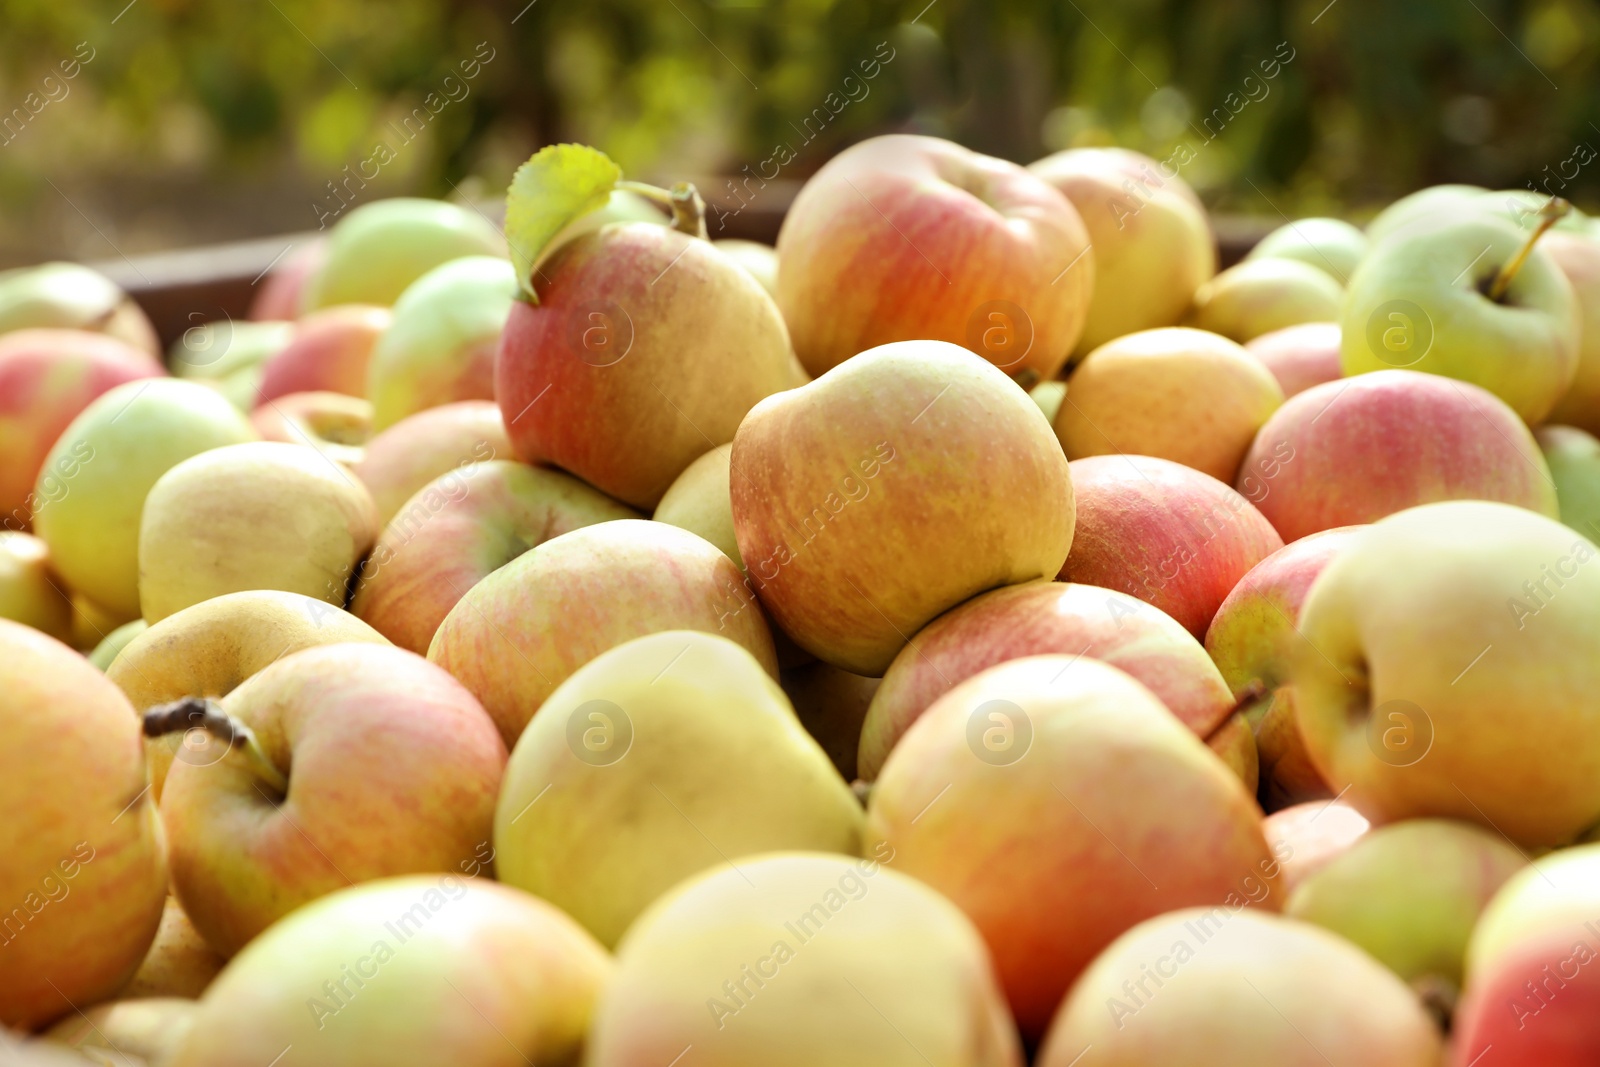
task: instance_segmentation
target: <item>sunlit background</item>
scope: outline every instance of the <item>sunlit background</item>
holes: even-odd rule
[[[488,200],[502,192],[513,168],[539,145],[560,139],[595,143],[639,178],[691,177],[729,193],[728,180],[800,181],[843,145],[888,129],[932,132],[1022,163],[1063,147],[1119,142],[1165,160],[1180,152],[1183,173],[1216,212],[1268,216],[1335,213],[1358,219],[1384,201],[1428,182],[1463,181],[1499,187],[1546,183],[1586,204],[1599,189],[1600,111],[1593,88],[1600,51],[1600,8],[1577,0],[966,0],[510,0],[384,0],[0,0],[0,266],[63,257],[91,260],[311,228],[343,202],[406,193]]]

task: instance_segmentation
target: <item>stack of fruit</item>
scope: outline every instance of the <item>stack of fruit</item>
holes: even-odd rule
[[[1131,151],[1071,150],[1023,168],[931,138],[890,136],[858,144],[817,172],[792,205],[775,249],[708,241],[697,192],[629,182],[595,149],[553,145],[516,173],[501,234],[468,209],[416,199],[364,205],[268,279],[251,320],[197,326],[161,360],[140,310],[92,271],[56,264],[0,277],[0,642],[0,1015],[8,1063],[143,1062],[190,1067],[586,1064],[591,1067],[1233,1065],[1575,1067],[1599,1060],[1600,829],[1600,419],[1600,229],[1561,202],[1450,185],[1401,199],[1363,231],[1329,218],[1291,222],[1220,274],[1207,212],[1177,174]]]

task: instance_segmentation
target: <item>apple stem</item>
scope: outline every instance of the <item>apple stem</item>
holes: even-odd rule
[[[224,711],[217,703],[209,699],[191,697],[150,708],[143,715],[144,736],[152,738],[198,729],[227,744],[230,751],[237,745],[253,773],[280,796],[287,795],[289,781],[266,754],[253,731],[240,720]]]
[[[674,229],[687,235],[706,239],[710,238],[705,223],[705,203],[694,185],[689,182],[677,182],[669,191],[646,183],[631,181],[619,181],[616,187],[643,197],[668,210],[672,216]]]
[[[1553,197],[1541,207],[1537,226],[1514,257],[1503,266],[1494,278],[1486,294],[1490,301],[1501,302],[1515,277],[1532,251],[1535,244],[1543,235],[1571,210],[1571,204],[1563,198]]]

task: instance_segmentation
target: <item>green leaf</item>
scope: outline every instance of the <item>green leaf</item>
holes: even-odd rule
[[[531,276],[555,237],[575,220],[606,205],[621,174],[620,168],[600,150],[579,144],[557,144],[541,149],[517,169],[507,193],[505,234],[521,288],[530,302],[537,302]]]

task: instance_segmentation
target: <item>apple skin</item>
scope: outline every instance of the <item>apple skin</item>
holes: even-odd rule
[[[159,340],[151,323],[137,303],[108,278],[93,269],[76,263],[53,262],[31,267],[18,268],[0,272],[0,334],[32,328],[76,329],[102,333],[156,357],[161,353]]]
[[[923,1067],[934,1064],[968,1067],[1022,1067],[1022,1052],[982,941],[964,915],[936,893],[873,860],[788,852],[762,855],[705,873],[676,888],[642,916],[619,952],[616,976],[599,1001],[587,1051],[587,1067],[667,1064],[686,1047],[694,1047],[696,1067],[813,1067],[818,1064]],[[824,923],[833,934],[818,938],[816,927]]]
[[[1262,834],[1260,810],[1239,779],[1145,687],[1118,669],[1088,658],[1049,654],[1006,662],[959,683],[921,715],[892,752],[869,798],[867,855],[885,843],[893,850],[893,867],[942,891],[974,921],[991,949],[1000,979],[1024,1037],[1037,1041],[1066,990],[1096,955],[1124,930],[1153,915],[1191,905],[1278,906],[1273,886],[1277,868]]]
[[[35,532],[50,546],[52,562],[69,587],[126,620],[140,615],[138,544],[141,517],[147,492],[166,471],[186,459],[213,448],[252,441],[256,436],[246,417],[219,394],[199,384],[167,378],[154,378],[118,385],[94,400],[74,419],[55,444],[42,467],[34,495],[47,502],[35,515]]]
[[[1239,694],[1258,686],[1260,691],[1240,708],[1252,727],[1260,762],[1264,804],[1271,810],[1306,800],[1332,795],[1307,754],[1295,718],[1293,691],[1286,685],[1293,653],[1301,638],[1295,624],[1311,584],[1336,554],[1349,544],[1361,527],[1341,527],[1314,534],[1288,544],[1253,567],[1229,593],[1206,630],[1205,647],[1232,693]]]
[[[858,778],[858,751],[863,726],[873,697],[880,684],[880,679],[860,676],[818,661],[783,669],[780,674],[780,684],[805,729],[822,747],[846,782],[855,782]]]
[[[1572,287],[1579,320],[1579,351],[1576,370],[1572,383],[1547,416],[1551,422],[1569,424],[1593,433],[1600,433],[1600,236],[1593,229],[1585,233],[1566,232],[1558,227],[1544,234],[1537,246],[1558,266]]]
[[[0,794],[7,830],[6,862],[0,866],[0,898],[7,902],[0,939],[0,1024],[28,1030],[112,994],[133,974],[156,932],[168,888],[160,822],[147,792],[138,718],[117,688],[68,646],[20,624],[0,619],[0,730],[6,739]]]
[[[265,361],[255,401],[256,407],[291,393],[329,391],[362,398],[367,397],[368,375],[375,348],[394,318],[389,308],[365,305],[345,305],[310,313],[297,322],[291,341]]]
[[[993,365],[956,346],[936,340],[888,344],[861,354],[807,385],[761,402],[746,418],[732,444],[730,489],[736,537],[751,583],[781,630],[812,655],[854,673],[880,676],[911,635],[941,612],[986,589],[1056,574],[1073,540],[1073,489],[1065,457],[1037,406]]]
[[[1205,740],[1207,746],[1240,780],[1251,795],[1258,793],[1260,783],[1260,766],[1259,755],[1251,726],[1242,714],[1236,712],[1224,720]]]
[[[890,135],[867,139],[834,156],[802,188],[787,213],[778,236],[778,300],[802,365],[816,377],[865,350],[896,342],[933,339],[966,346],[1014,376],[1032,381],[1055,378],[1083,332],[1096,276],[1088,231],[1072,202],[1045,181],[1015,164],[980,154],[935,137]]]
[[[1161,174],[1162,165],[1149,157],[1122,147],[1067,149],[1034,162],[1027,169],[1064,194],[1080,214],[1093,250],[1094,288],[1077,352],[1083,354],[1113,339],[1144,330],[1176,325],[1183,317],[1195,291],[1218,271],[1215,242],[1206,210],[1180,176]]]
[[[1344,294],[1343,286],[1330,274],[1307,263],[1289,259],[1263,258],[1246,260],[1222,272],[1198,289],[1185,324],[1225,336],[1242,344],[1265,334],[1297,324],[1328,321],[1338,317]]]
[[[1592,541],[1600,539],[1600,440],[1583,430],[1568,426],[1546,425],[1537,429],[1534,434],[1548,465],[1555,487],[1561,521]]]
[[[374,502],[360,481],[309,446],[261,441],[207,450],[174,466],[157,480],[145,500],[139,536],[139,587],[143,618],[153,624],[192,605],[229,593],[269,587],[316,597],[335,607],[343,606],[351,577],[378,537],[379,523]]]
[[[1539,423],[1570,388],[1579,362],[1579,317],[1573,290],[1559,266],[1536,244],[1512,281],[1502,304],[1489,301],[1483,290],[1526,241],[1512,224],[1480,212],[1467,214],[1462,221],[1426,227],[1413,235],[1378,243],[1353,275],[1338,318],[1342,329],[1341,364],[1346,377],[1384,369],[1407,368],[1476,384],[1499,396],[1530,426]]]
[[[368,487],[378,507],[381,520],[386,524],[415,493],[438,477],[461,466],[475,462],[511,458],[512,451],[498,406],[489,401],[467,401],[443,405],[415,414],[370,438],[355,472]]]
[[[301,314],[338,305],[359,304],[391,307],[409,285],[436,266],[464,256],[505,254],[505,242],[490,222],[476,211],[443,201],[418,198],[391,198],[360,205],[338,221],[328,234],[322,260],[304,282],[301,297]]]
[[[198,1011],[198,1006],[193,999],[178,997],[124,997],[81,1009],[58,1023],[44,1034],[47,1038],[84,1053],[86,1063],[162,1063],[182,1041]]]
[[[1247,260],[1267,258],[1297,260],[1322,270],[1345,285],[1369,248],[1369,239],[1360,229],[1341,219],[1320,217],[1295,220],[1273,231],[1259,241],[1246,256]]]
[[[1429,228],[1438,222],[1458,217],[1463,210],[1480,206],[1489,190],[1481,186],[1465,184],[1442,184],[1424,188],[1396,200],[1381,211],[1368,224],[1365,232],[1371,247],[1397,233],[1409,233],[1416,229]]]
[[[630,506],[651,510],[675,478],[706,449],[731,441],[742,419],[762,397],[799,385],[805,378],[791,351],[783,319],[761,285],[707,242],[652,223],[612,223],[558,247],[535,277],[538,304],[515,302],[507,319],[495,368],[495,390],[517,459],[560,466]]]
[[[769,294],[776,297],[777,285],[778,259],[776,248],[759,242],[737,239],[717,239],[712,245],[753,276]]]
[[[359,465],[363,456],[363,445],[370,438],[372,430],[372,406],[365,400],[335,392],[320,391],[288,394],[256,408],[250,415],[251,423],[263,440],[311,446],[337,464],[352,469]]]
[[[373,402],[375,426],[381,431],[416,412],[455,401],[494,399],[494,363],[500,337],[517,291],[516,272],[508,261],[498,256],[467,256],[438,266],[410,285],[393,306],[393,322],[376,343],[369,367],[365,394]]]
[[[277,795],[221,742],[209,738],[172,763],[159,806],[167,835],[173,889],[190,920],[212,950],[231,957],[251,939],[295,908],[349,884],[412,873],[455,871],[490,839],[495,801],[507,759],[504,743],[480,704],[455,680],[417,655],[385,645],[325,645],[289,654],[248,679],[221,701],[224,710],[254,731],[266,755],[288,777],[287,795]]]
[[[1270,813],[1263,822],[1263,829],[1273,853],[1280,861],[1280,885],[1285,894],[1292,894],[1307,878],[1350,847],[1370,830],[1371,822],[1349,805],[1331,800],[1317,800],[1292,805]]]
[[[134,975],[118,994],[121,998],[199,998],[227,961],[207,946],[175,897],[169,895],[166,900],[158,930],[149,950]]]
[[[890,666],[872,702],[863,730],[858,762],[860,778],[875,780],[898,740],[933,703],[954,686],[984,670],[1010,660],[1045,654],[1082,655],[1115,666],[1146,686],[1199,738],[1207,738],[1233,711],[1233,696],[1202,647],[1177,621],[1136,598],[1107,588],[1043,580],[1008,586],[979,595],[941,615],[915,635]]]
[[[87,657],[90,663],[103,672],[108,672],[115,659],[128,644],[149,626],[145,619],[139,618],[123,624],[110,631],[88,652]]]
[[[50,566],[48,546],[35,536],[17,531],[0,530],[0,617],[36,629],[62,642],[70,642],[72,635],[72,605],[60,579]]]
[[[1245,350],[1263,363],[1278,382],[1286,398],[1294,396],[1313,386],[1342,377],[1340,328],[1337,322],[1314,322],[1290,326],[1255,337],[1245,344]]]
[[[1242,1063],[1296,1067],[1360,1064],[1364,1067],[1439,1067],[1445,1049],[1434,1023],[1404,984],[1361,950],[1316,926],[1257,911],[1192,908],[1148,920],[1124,934],[1090,967],[1060,1007],[1036,1067],[1171,1065]]]
[[[1164,611],[1200,640],[1226,596],[1252,567],[1283,546],[1283,541],[1251,503],[1224,483],[1192,468],[1154,457],[1120,455],[1092,457],[1072,462],[1071,474],[1078,515],[1071,552],[1058,574],[1061,580],[1105,587],[1127,593]]]
[[[1067,383],[1063,381],[1045,381],[1039,383],[1029,390],[1029,394],[1049,422],[1053,425],[1067,392]]]
[[[1322,570],[1302,607],[1298,625],[1307,642],[1295,652],[1289,675],[1306,750],[1329,785],[1376,822],[1423,816],[1454,817],[1484,824],[1527,846],[1560,846],[1600,821],[1600,620],[1600,567],[1588,567],[1600,550],[1569,528],[1525,509],[1482,501],[1453,501],[1408,509],[1365,528]]]
[[[48,505],[51,495],[35,496],[34,489],[51,448],[72,421],[90,402],[116,385],[166,374],[156,357],[109,336],[77,330],[29,329],[0,335],[0,454],[6,457],[0,468],[0,524],[9,529],[27,530],[35,507]]]
[[[198,324],[187,329],[168,349],[167,362],[174,376],[206,385],[220,393],[242,411],[249,412],[255,405],[266,363],[293,340],[296,332],[295,323],[287,321],[244,322],[228,319]]]
[[[730,462],[732,442],[710,450],[691,463],[670,486],[657,505],[653,518],[692,532],[711,542],[743,569],[744,565],[738,547],[731,509]]]
[[[439,625],[470,588],[531,548],[554,537],[594,523],[642,517],[576,479],[559,472],[503,460],[469,465],[433,481],[412,498],[387,526],[360,570],[350,610],[398,646],[425,656]]]
[[[1170,326],[1117,338],[1091,351],[1074,369],[1053,426],[1069,459],[1124,453],[1153,456],[1185,464],[1225,482],[1232,482],[1257,431],[1284,401],[1284,394],[1271,373],[1239,345],[1223,337],[1195,329]]]
[[[427,657],[459,678],[483,703],[510,748],[550,694],[579,667],[622,642],[663,630],[694,630],[726,636],[747,649],[776,678],[777,663],[768,626],[736,565],[704,539],[661,522],[618,520],[583,527],[541,543],[489,575],[464,594],[437,629]]]
[[[326,241],[319,237],[306,242],[285,254],[269,272],[251,302],[248,313],[249,319],[255,321],[286,321],[296,319],[300,313],[305,286],[312,275],[320,270],[326,255]]]
[[[1600,846],[1589,844],[1561,850],[1538,859],[1508,880],[1481,915],[1467,947],[1467,993],[1454,1018],[1454,1067],[1466,1067],[1475,1061],[1484,1067],[1579,1067],[1594,1063],[1600,1054],[1600,1035],[1593,1022],[1600,1005],[1600,982],[1592,965],[1600,948],[1595,916],[1600,913]]]
[[[423,1067],[444,1063],[493,1067],[577,1067],[593,1005],[612,973],[611,958],[577,924],[547,903],[485,879],[448,873],[388,879],[344,889],[295,912],[245,948],[211,987],[181,1048],[163,1067],[264,1067],[277,1055],[280,1067]]]
[[[1537,442],[1513,410],[1489,392],[1474,385],[1408,370],[1383,370],[1313,387],[1287,401],[1261,428],[1243,464],[1237,484],[1287,542],[1333,527],[1370,523],[1411,506],[1453,499],[1483,499],[1517,505],[1554,518],[1558,512],[1555,488]]]

